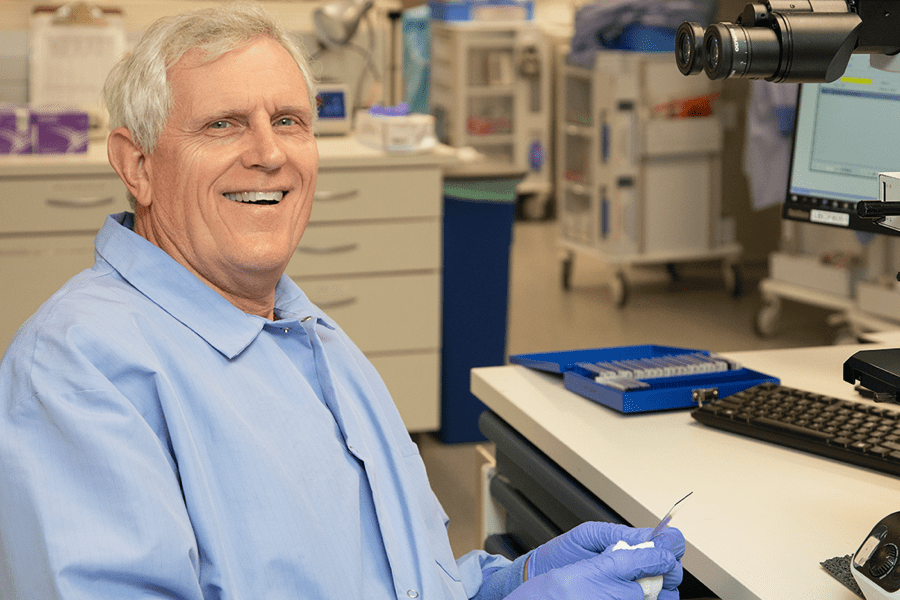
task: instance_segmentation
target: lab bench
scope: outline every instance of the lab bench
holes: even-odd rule
[[[720,598],[732,600],[794,600],[801,597],[852,600],[859,598],[821,567],[820,562],[854,553],[874,524],[895,510],[900,480],[889,475],[704,426],[692,418],[687,410],[623,414],[565,389],[561,377],[515,365],[472,370],[472,390],[522,443],[498,445],[497,469],[502,470],[505,462],[516,461],[505,474],[519,491],[539,500],[539,491],[554,497],[531,502],[548,507],[541,511],[563,529],[585,519],[620,520],[637,527],[654,527],[678,499],[693,491],[691,498],[680,506],[672,524],[684,533],[687,550],[683,559],[683,567]],[[863,401],[842,378],[842,363],[858,350],[889,347],[877,344],[726,353],[722,355],[751,369],[778,377],[784,385],[852,401]],[[483,494],[485,531],[489,536],[524,531],[524,521],[513,519],[512,528],[496,498]],[[516,473],[524,468],[528,477],[524,483]],[[544,540],[538,529],[538,534],[528,545]]]

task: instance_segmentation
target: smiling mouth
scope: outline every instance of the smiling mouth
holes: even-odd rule
[[[263,205],[271,205],[278,204],[286,193],[282,191],[276,192],[240,192],[224,193],[223,196],[232,201],[248,204]]]

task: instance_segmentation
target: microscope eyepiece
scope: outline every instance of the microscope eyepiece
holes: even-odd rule
[[[710,79],[741,78],[763,79],[775,82],[833,81],[842,74],[857,43],[860,18],[855,12],[834,10],[835,4],[827,4],[829,12],[814,12],[810,9],[811,3],[764,4],[749,4],[736,23],[723,22],[711,24],[704,29],[697,23],[683,22],[676,31],[675,50],[677,67],[686,76],[704,71]]]
[[[697,74],[704,69],[703,50],[704,29],[699,23],[691,22],[685,22],[680,25],[676,32],[676,42],[675,53],[677,65],[682,74],[687,75]]]

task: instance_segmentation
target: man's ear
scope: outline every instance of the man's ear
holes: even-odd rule
[[[148,207],[151,202],[151,186],[145,153],[135,142],[130,131],[122,126],[112,130],[108,138],[107,150],[109,162],[136,200],[138,205]]]

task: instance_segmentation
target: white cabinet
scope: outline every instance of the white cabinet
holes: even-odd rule
[[[127,210],[126,189],[108,163],[104,147],[91,149],[90,154],[54,157],[20,156],[4,156],[0,162],[0,349],[4,350],[21,324],[47,299],[73,275],[94,265],[94,237],[108,214]]]
[[[540,28],[534,22],[448,22],[431,20],[432,50],[430,89],[431,112],[435,115],[437,133],[441,142],[458,147],[473,147],[494,162],[514,167],[528,174],[517,187],[518,194],[548,197],[552,191],[553,177],[550,153],[551,144],[552,60],[551,48]]]
[[[740,288],[735,262],[740,252],[728,220],[721,213],[720,159],[723,143],[723,128],[716,115],[670,118],[668,110],[679,111],[680,101],[715,94],[715,83],[701,77],[682,77],[671,54],[616,51],[598,51],[593,70],[566,63],[567,47],[557,50],[557,98],[556,191],[560,245],[568,251],[562,267],[564,288],[569,286],[575,253],[587,253],[617,267],[612,279],[613,295],[620,306],[627,297],[626,266],[641,263],[662,263],[674,270],[673,263],[723,258],[726,285],[736,292]]]
[[[410,431],[429,431],[439,429],[440,409],[442,166],[456,160],[448,154],[386,154],[363,147],[346,138],[319,139],[320,170],[311,221],[286,271],[312,300],[336,320],[381,373]],[[57,157],[3,157],[0,161],[0,348],[5,348],[22,322],[70,277],[93,264],[93,239],[107,214],[127,210],[124,187],[107,162],[104,148],[92,148],[88,155]]]

